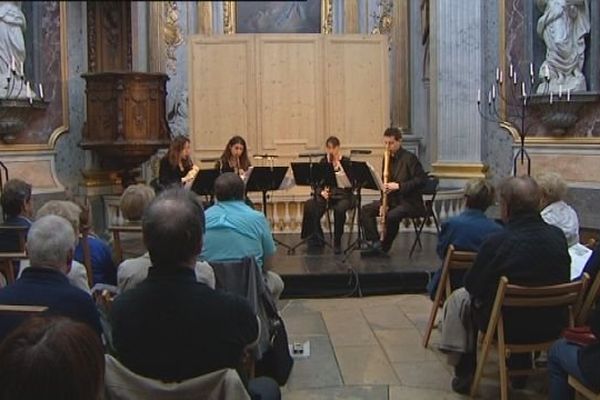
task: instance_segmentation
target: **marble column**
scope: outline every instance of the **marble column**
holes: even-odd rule
[[[430,147],[433,173],[442,178],[455,179],[465,179],[484,176],[486,169],[482,162],[482,122],[476,107],[477,90],[481,87],[483,50],[482,2],[478,0],[444,1],[431,1],[431,27],[430,48],[431,60],[430,81],[431,85],[430,100],[430,126],[432,131]]]

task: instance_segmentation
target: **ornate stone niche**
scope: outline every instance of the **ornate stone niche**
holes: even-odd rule
[[[133,176],[131,171],[145,161],[160,148],[167,147],[170,141],[170,130],[166,121],[165,104],[167,75],[159,73],[123,72],[84,73],[82,77],[86,80],[87,118],[83,130],[82,148],[95,151],[101,157],[104,168],[118,170],[124,186],[132,182]]]

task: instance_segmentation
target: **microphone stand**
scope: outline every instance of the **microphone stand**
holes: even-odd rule
[[[294,248],[280,241],[276,238],[274,233],[272,231],[272,237],[274,242],[282,247],[286,248],[289,254],[294,253]],[[263,212],[268,222],[267,207],[267,190],[263,190],[262,193]],[[274,157],[266,157],[269,163],[270,170],[271,174],[271,183],[270,187],[273,188],[275,184],[273,176],[274,164],[273,166],[274,161]],[[275,207],[275,204],[272,205]]]

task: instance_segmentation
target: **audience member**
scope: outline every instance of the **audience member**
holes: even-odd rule
[[[171,189],[160,194],[145,211],[142,224],[144,240],[152,262],[147,278],[136,287],[118,296],[113,305],[111,313],[113,342],[120,362],[129,369],[142,376],[167,382],[179,382],[224,368],[238,368],[246,350],[258,337],[258,322],[249,305],[244,299],[224,292],[212,290],[204,284],[197,282],[193,269],[202,246],[203,236],[204,214],[201,206],[192,193],[181,189]],[[278,385],[269,379],[260,378],[249,382],[249,392],[261,394],[263,399],[278,399],[280,395]]]
[[[79,220],[81,209],[75,203],[68,201],[51,200],[45,203],[36,213],[36,220],[47,215],[54,215],[59,216],[67,220],[71,225],[74,232],[79,232]],[[88,277],[86,267],[82,264],[74,260],[71,260],[71,264],[67,274],[67,278],[72,285],[81,289],[89,293],[91,293],[88,281]],[[29,266],[29,260],[23,260],[19,274],[22,274],[23,270]]]
[[[36,317],[28,319],[1,343],[0,350],[0,399],[23,400],[45,399],[62,400],[82,399],[99,400],[103,397],[105,362],[101,341],[87,325],[62,317]]]
[[[80,231],[79,240],[75,251],[74,260],[85,265],[84,236],[87,241],[93,277],[93,284],[117,285],[116,267],[113,261],[111,250],[107,243],[94,234],[91,228],[91,216],[89,204],[79,205],[81,211],[79,221],[79,227]]]
[[[444,260],[449,246],[453,245],[457,250],[477,252],[485,239],[492,234],[499,232],[502,228],[498,223],[486,216],[485,212],[494,201],[495,197],[495,191],[491,182],[484,179],[478,179],[467,182],[465,189],[465,209],[461,214],[450,219],[442,224],[438,239],[436,251],[440,259]],[[433,301],[441,274],[440,268],[432,277],[427,289]],[[461,287],[464,274],[454,274],[451,278],[453,288]]]
[[[4,226],[29,228],[31,226],[32,208],[32,188],[30,184],[18,179],[11,179],[6,182],[3,188],[0,200],[4,217]],[[20,240],[18,232],[0,230],[0,252],[17,252],[22,251]],[[24,231],[25,236],[28,231]]]
[[[276,249],[269,224],[263,213],[257,211],[249,207],[244,201],[244,184],[241,178],[234,173],[229,172],[221,175],[215,181],[215,191],[216,203],[206,211],[206,235],[201,255],[202,259],[208,262],[225,262],[238,261],[245,257],[254,257],[265,278],[266,285],[276,300],[281,295],[284,285],[280,277],[272,271],[272,262]]]
[[[568,375],[573,376],[589,388],[596,392],[600,392],[600,375],[597,368],[600,364],[600,343],[597,342],[586,346],[583,346],[570,342],[563,338],[557,341],[549,351],[548,356],[548,370],[550,379],[549,396],[549,400],[570,400],[575,398],[574,391],[568,383]],[[596,338],[600,338],[600,307],[597,305],[592,315],[590,322],[591,331]]]
[[[143,184],[135,184],[127,187],[121,196],[119,206],[126,225],[139,225],[145,209],[155,197],[155,192],[150,186]],[[120,232],[120,241],[123,259],[129,259],[143,256],[146,252],[141,233],[133,232]]]
[[[569,282],[570,259],[564,234],[559,229],[544,222],[539,214],[540,192],[537,183],[530,177],[511,177],[503,182],[500,189],[500,203],[502,219],[507,224],[504,230],[491,236],[483,243],[473,266],[465,275],[465,287],[454,291],[447,301],[449,307],[444,316],[441,349],[461,354],[455,368],[455,376],[451,385],[456,392],[465,393],[469,390],[476,364],[476,329],[486,331],[500,276],[506,276],[510,283],[529,286],[551,285]],[[547,308],[540,308],[533,311],[514,310],[504,311],[505,333],[508,342],[516,343],[531,340],[550,340],[558,336],[566,323],[566,313]],[[530,355],[516,354],[508,359],[508,368],[529,368],[531,360]],[[513,379],[513,386],[522,387],[526,381],[522,379]],[[462,338],[467,337],[463,342],[468,344],[462,348],[456,348],[455,343]],[[475,327],[468,326],[471,319],[464,316],[472,314]]]
[[[86,323],[100,335],[101,329],[98,312],[92,299],[86,292],[71,285],[65,275],[69,272],[76,241],[76,237],[72,226],[63,218],[51,214],[40,218],[33,223],[28,233],[26,249],[31,265],[23,271],[21,278],[0,291],[0,304],[13,305],[28,305],[47,306],[49,313],[67,316],[79,321]],[[0,338],[3,338],[23,320],[23,315],[4,315],[0,317]]]
[[[542,219],[548,224],[553,225],[561,229],[565,235],[569,247],[579,243],[579,223],[577,214],[575,210],[563,201],[567,192],[567,187],[566,183],[559,174],[552,172],[544,172],[536,176],[536,181],[540,187],[541,195],[540,206]]]

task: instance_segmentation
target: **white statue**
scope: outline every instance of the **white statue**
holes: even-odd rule
[[[24,36],[24,32],[26,28],[26,20],[21,8],[21,2],[13,1],[0,1],[0,95],[6,95],[6,78],[11,72],[11,68],[14,68],[18,74],[22,75],[21,69],[24,64],[26,55]],[[14,87],[15,95],[19,93],[19,97],[27,97],[23,86]]]
[[[537,23],[537,32],[544,40],[546,47],[546,58],[541,67],[539,73],[540,78],[544,80],[538,87],[538,93],[550,92],[558,93],[561,87],[563,91],[587,91],[586,81],[582,71],[584,62],[585,42],[585,37],[590,31],[589,5],[587,0],[536,0],[537,6],[543,13]],[[549,88],[545,81],[549,77]]]

